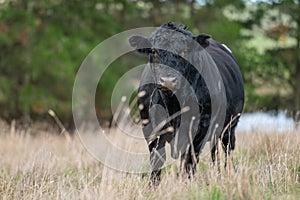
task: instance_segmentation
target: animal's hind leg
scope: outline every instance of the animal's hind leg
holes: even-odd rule
[[[228,158],[230,158],[230,160],[234,169],[235,169],[233,162],[233,158],[231,154],[231,151],[233,151],[235,147],[235,140],[234,129],[230,129],[228,132],[227,130],[221,139],[222,141],[222,146],[225,153],[225,161],[224,168],[226,168],[228,163]]]
[[[212,140],[211,145],[211,156],[213,164],[214,166],[216,161],[217,163],[218,172],[220,173],[220,164],[219,149],[219,139],[217,139],[216,142],[213,142]]]

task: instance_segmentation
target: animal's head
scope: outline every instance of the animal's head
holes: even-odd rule
[[[155,80],[158,87],[160,89],[163,91],[176,90],[183,86],[183,82],[181,77],[187,78],[191,68],[189,60],[192,59],[193,51],[202,47],[206,47],[208,45],[208,41],[209,35],[203,34],[196,36],[189,32],[185,26],[177,25],[172,22],[160,26],[156,31],[155,30],[149,38],[143,36],[137,35],[131,36],[129,40],[130,45],[134,48],[140,53],[148,55],[149,59],[149,63],[152,71],[155,76]]]

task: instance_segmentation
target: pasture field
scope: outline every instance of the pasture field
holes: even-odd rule
[[[300,199],[300,131],[290,132],[282,134],[273,133],[269,134],[257,131],[249,133],[237,133],[237,145],[233,155],[233,160],[236,170],[233,169],[232,164],[226,169],[222,168],[219,174],[216,166],[212,167],[210,156],[201,156],[197,172],[194,178],[189,180],[181,176],[177,176],[177,164],[164,168],[161,184],[155,189],[148,187],[148,174],[128,174],[115,171],[104,166],[93,159],[85,149],[76,135],[71,137],[59,136],[50,130],[46,132],[41,131],[34,134],[26,134],[22,131],[8,127],[0,129],[0,199],[129,199],[253,199]],[[111,131],[112,135],[117,133]]]

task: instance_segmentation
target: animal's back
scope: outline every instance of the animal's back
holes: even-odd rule
[[[222,78],[226,92],[227,106],[227,115],[231,115],[235,116],[242,112],[244,103],[244,85],[243,78],[236,60],[233,55],[229,50],[219,43],[210,38],[210,45],[205,49],[210,55],[216,64]]]

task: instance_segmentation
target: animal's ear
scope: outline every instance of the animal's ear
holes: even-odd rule
[[[145,37],[140,35],[134,35],[130,37],[129,40],[128,39],[130,45],[139,52],[141,53],[148,54],[150,53],[152,45],[151,44],[148,38]]]
[[[202,46],[205,47],[209,45],[209,43],[208,39],[212,37],[211,36],[207,34],[201,34],[193,38]]]

